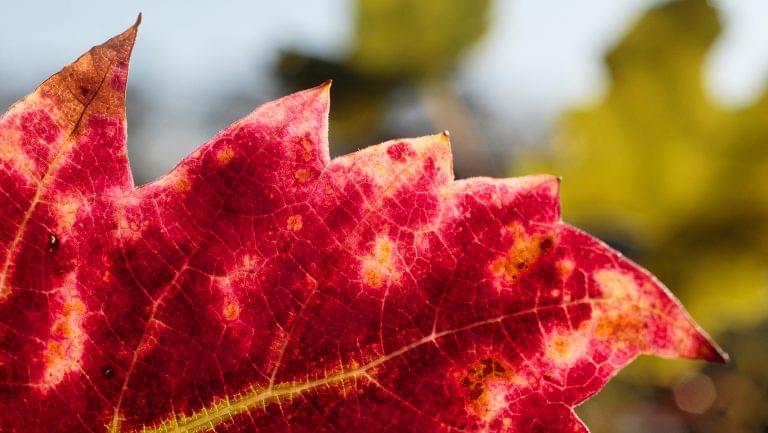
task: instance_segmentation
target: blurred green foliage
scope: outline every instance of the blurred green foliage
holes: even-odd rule
[[[550,150],[518,160],[515,175],[544,171],[563,176],[562,201],[565,218],[601,237],[652,271],[677,294],[694,317],[731,353],[733,360],[728,367],[642,357],[579,410],[596,432],[638,431],[690,432],[760,432],[768,426],[768,354],[763,343],[768,339],[768,217],[768,93],[746,107],[726,108],[707,93],[702,69],[722,28],[717,10],[703,0],[681,0],[662,4],[649,10],[605,57],[611,82],[603,99],[593,105],[578,108],[564,115]],[[684,408],[700,400],[705,392],[712,392],[712,401],[701,406],[701,413],[686,414]]]
[[[353,42],[350,51],[339,59],[318,58],[301,52],[285,51],[277,65],[278,74],[288,91],[310,87],[330,77],[334,78],[331,140],[334,144],[333,152],[344,153],[361,146],[395,137],[388,123],[396,109],[397,98],[410,93],[418,100],[422,84],[445,81],[463,53],[480,39],[488,27],[490,0],[359,0],[355,2],[356,8]],[[430,130],[416,133],[434,132]]]
[[[358,0],[357,5],[357,35],[355,47],[348,61],[349,66],[360,73],[369,76],[389,77],[395,79],[419,79],[442,75],[451,70],[460,55],[483,35],[488,25],[487,13],[490,0],[424,0],[416,2],[409,0]]]
[[[703,64],[721,28],[716,11],[703,0],[685,0],[662,5],[650,10],[606,57],[612,83],[604,99],[595,105],[566,114],[550,157],[526,161],[518,172],[549,171],[563,176],[563,208],[567,219],[614,243],[650,269],[671,287],[702,326],[715,335],[731,328],[750,328],[763,319],[768,311],[768,145],[768,95],[748,108],[725,109],[708,95],[703,83]]]

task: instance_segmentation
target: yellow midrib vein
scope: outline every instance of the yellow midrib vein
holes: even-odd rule
[[[135,433],[191,433],[214,429],[216,425],[239,414],[244,413],[259,406],[263,408],[268,404],[280,401],[281,398],[291,398],[296,395],[316,388],[342,383],[349,380],[369,377],[369,371],[422,345],[434,342],[441,338],[478,327],[500,322],[507,319],[536,311],[539,307],[529,309],[499,316],[460,327],[431,334],[386,355],[380,357],[362,366],[344,371],[319,379],[295,383],[283,383],[270,388],[258,388],[239,396],[233,397],[201,409],[197,412],[188,416],[183,415],[169,419],[153,427],[145,428]],[[593,303],[604,301],[600,299],[585,299],[568,303],[542,307],[560,307],[588,302]],[[115,424],[109,433],[121,433],[119,427]]]

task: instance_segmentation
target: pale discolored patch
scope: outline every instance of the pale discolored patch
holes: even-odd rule
[[[545,337],[545,345],[546,357],[554,363],[559,368],[566,368],[572,366],[586,355],[589,347],[589,339],[584,332],[571,330],[562,330]]]
[[[299,169],[295,171],[294,176],[297,181],[298,182],[302,184],[308,182],[311,178],[312,176],[309,170],[305,169]]]
[[[63,197],[60,197],[56,202],[55,207],[58,232],[65,232],[71,229],[77,220],[78,214],[82,208],[86,207],[87,203],[78,197],[70,196]]]
[[[26,156],[21,147],[16,144],[19,140],[16,136],[15,131],[4,131],[0,128],[0,161],[13,167],[15,172],[24,179],[24,181],[30,184],[37,184],[40,180],[36,170],[37,170],[35,162],[30,158]]]
[[[140,239],[142,234],[143,230],[149,227],[149,221],[141,218],[141,215],[134,214],[130,212],[127,212],[122,208],[118,210],[116,217],[116,235],[119,239],[136,241]]]
[[[638,288],[634,278],[630,275],[615,269],[600,269],[594,273],[594,279],[597,283],[605,299],[632,299],[638,297]]]
[[[575,268],[575,262],[570,259],[562,259],[556,262],[556,267],[560,280],[564,282],[568,280],[572,274]]]
[[[288,230],[295,231],[299,231],[302,229],[303,225],[303,220],[301,215],[297,214],[293,215],[292,215],[287,219],[287,223],[286,226]]]
[[[305,282],[304,286],[306,290],[310,292],[316,290],[318,286],[318,283],[316,279],[309,274],[305,274]]]
[[[482,418],[487,422],[496,418],[503,410],[509,406],[508,395],[508,384],[507,384],[500,380],[492,380],[487,383],[487,388],[485,401],[483,403],[484,407],[482,409],[483,414]]]
[[[0,161],[8,164],[31,185],[39,182],[43,175],[44,167],[40,165],[42,155],[33,155],[26,153],[30,146],[21,144],[26,140],[35,143],[43,148],[54,149],[62,142],[62,131],[60,125],[56,124],[54,119],[58,109],[50,99],[43,97],[37,92],[29,95],[23,100],[23,104],[16,104],[10,107],[0,124]],[[24,131],[23,123],[28,125],[34,123],[43,128],[35,131]],[[33,118],[32,123],[27,116]]]
[[[253,253],[243,253],[238,261],[233,263],[231,268],[227,269],[222,273],[211,277],[210,284],[218,293],[220,297],[220,301],[215,304],[217,311],[225,321],[231,322],[239,319],[244,308],[247,308],[247,301],[244,300],[242,287],[245,281],[249,281],[250,276],[258,272],[264,262],[263,258],[257,254]]]
[[[669,356],[684,354],[691,357],[723,357],[718,354],[712,354],[714,349],[701,345],[700,340],[691,337],[700,332],[689,317],[680,310],[670,308],[670,304],[664,302],[666,293],[652,281],[632,273],[616,269],[606,268],[594,272],[593,278],[600,289],[603,297],[602,302],[596,303],[593,309],[594,335],[605,344],[609,344],[620,358],[625,357],[637,352]]]
[[[46,343],[46,348],[43,355],[45,364],[44,371],[40,385],[45,392],[62,381],[67,374],[79,369],[84,347],[85,335],[83,328],[83,320],[85,313],[85,305],[79,296],[76,286],[76,278],[74,272],[68,275],[57,295],[61,304],[52,326],[49,338]]]
[[[287,137],[291,137],[290,144],[286,143],[285,150],[295,153],[299,160],[306,162],[328,159],[327,143],[323,137],[327,134],[327,116],[330,98],[330,80],[314,88],[296,94],[288,98],[283,98],[260,106],[239,122],[244,125],[251,124],[278,126],[282,127],[289,126],[282,132]]]
[[[363,282],[367,285],[374,288],[381,288],[384,284],[399,278],[399,274],[396,269],[395,262],[393,255],[394,250],[394,246],[391,240],[385,236],[381,236],[376,239],[371,253],[362,260],[362,265],[361,270]]]
[[[239,285],[242,279],[257,273],[264,263],[264,259],[257,254],[251,253],[246,253],[241,256],[239,261],[233,263],[232,267],[220,274],[212,277],[212,283],[222,294],[222,296],[234,296],[233,288]]]

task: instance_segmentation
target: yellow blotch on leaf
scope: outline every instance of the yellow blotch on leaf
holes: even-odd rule
[[[394,247],[392,242],[387,236],[380,236],[376,241],[370,254],[363,259],[362,264],[362,278],[364,283],[369,286],[375,288],[380,288],[387,282],[400,277],[396,269],[393,256]]]
[[[632,299],[637,297],[638,289],[636,282],[632,276],[618,270],[605,268],[596,271],[593,276],[600,289],[605,299]]]
[[[217,151],[216,156],[218,163],[222,166],[227,165],[232,159],[235,155],[234,149],[229,148],[225,148]]]
[[[510,224],[507,229],[513,237],[514,241],[507,253],[493,261],[489,267],[494,276],[503,278],[507,284],[513,284],[517,282],[520,276],[526,272],[539,257],[543,253],[551,249],[554,242],[551,235],[540,235],[542,234],[529,235],[521,225],[517,224]]]

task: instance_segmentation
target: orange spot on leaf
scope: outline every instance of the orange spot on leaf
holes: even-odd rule
[[[233,300],[229,300],[225,305],[223,311],[223,315],[226,320],[231,321],[235,320],[239,317],[240,311],[240,307],[238,303]]]
[[[551,235],[541,235],[537,234],[532,236],[528,235],[522,226],[515,224],[508,227],[514,239],[514,242],[505,255],[498,258],[491,263],[490,269],[494,276],[503,278],[507,284],[513,284],[517,282],[521,275],[525,274],[529,269],[538,259],[541,254],[546,252],[551,249],[553,241]]]
[[[299,169],[295,172],[294,176],[297,181],[302,184],[307,182],[311,179],[312,175],[311,174],[308,170],[304,169]]]
[[[297,214],[289,217],[287,221],[287,228],[292,231],[298,231],[302,229],[303,225],[302,215]]]
[[[216,157],[219,164],[223,166],[227,165],[231,161],[235,155],[234,149],[228,148],[224,148],[226,149],[221,149],[216,152]]]

